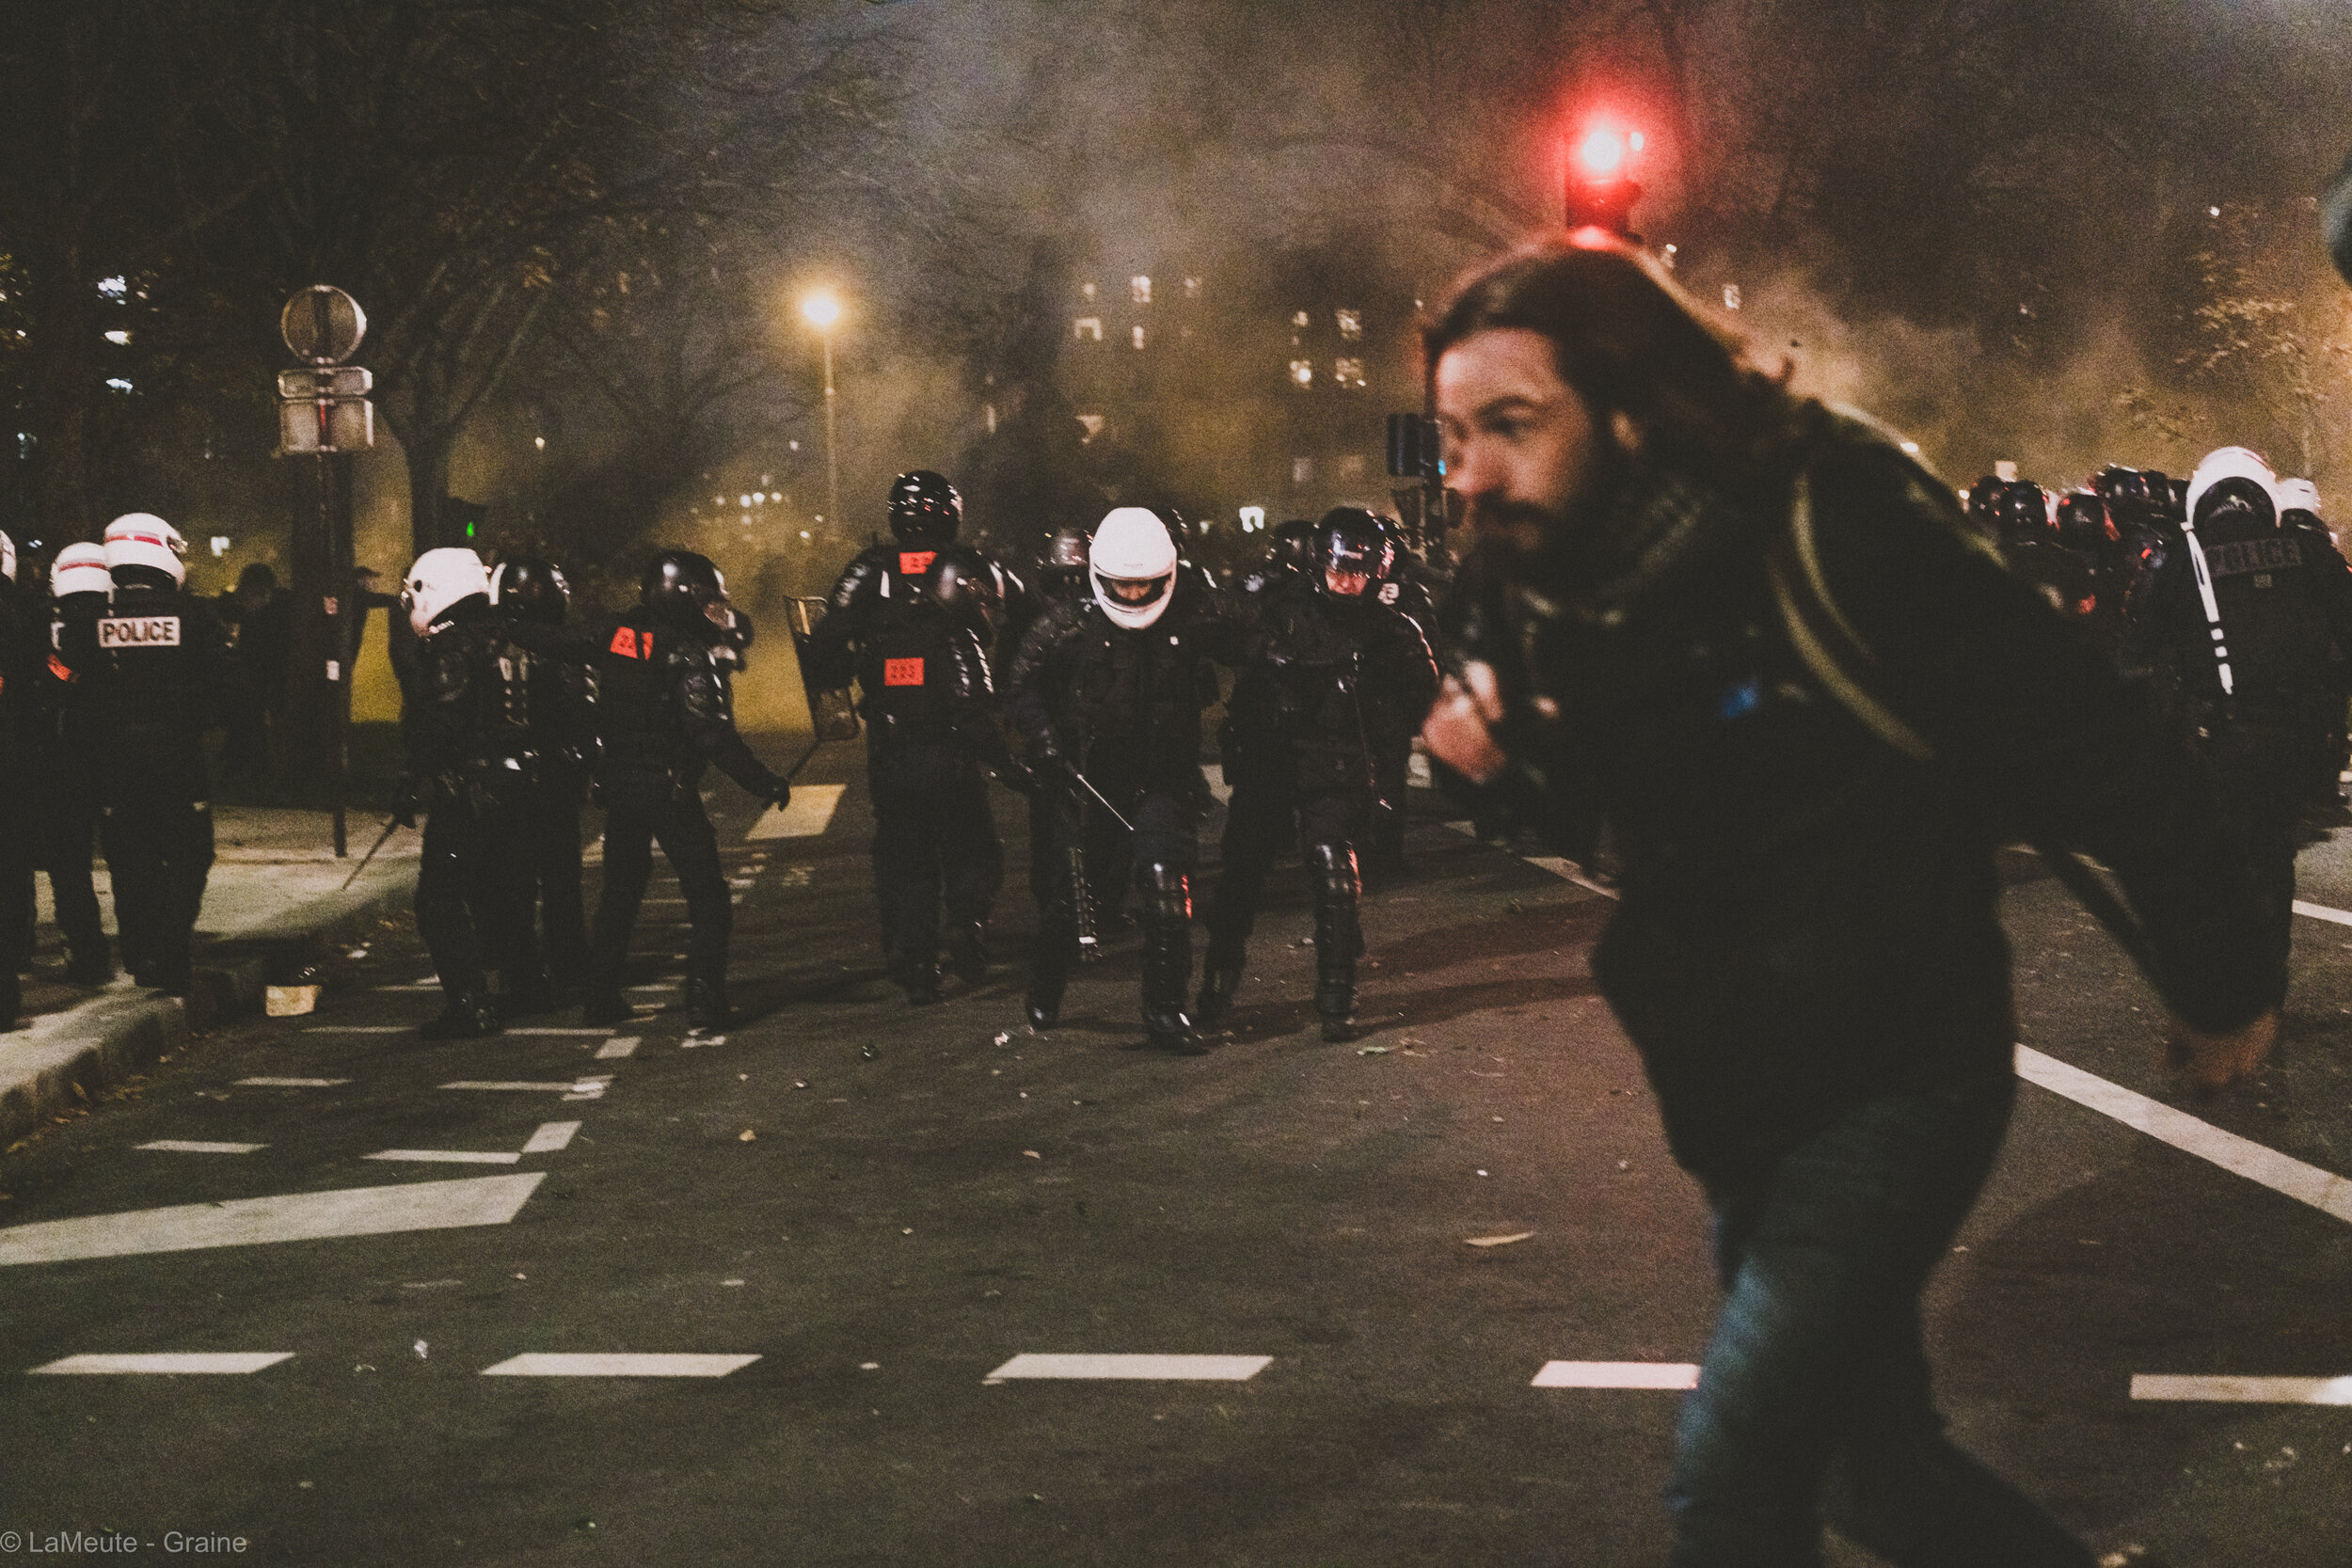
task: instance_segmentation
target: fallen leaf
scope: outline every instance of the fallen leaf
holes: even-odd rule
[[[755,1141],[756,1136],[755,1130],[746,1129],[739,1134],[739,1141],[746,1142]]]
[[[1537,1234],[1532,1230],[1511,1234],[1470,1238],[1465,1239],[1467,1244],[1477,1247],[1486,1248],[1510,1244],[1529,1239]]]
[[[1033,1150],[1023,1150],[1023,1157],[1041,1160],[1041,1155],[1039,1151]]]

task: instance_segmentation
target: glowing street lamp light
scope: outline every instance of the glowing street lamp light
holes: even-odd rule
[[[818,331],[823,353],[825,425],[828,483],[828,519],[838,529],[840,514],[837,460],[837,401],[831,344],[832,329],[839,320],[843,310],[839,298],[829,289],[818,289],[803,298],[801,309],[804,319]]]

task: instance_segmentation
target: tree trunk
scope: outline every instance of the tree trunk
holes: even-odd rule
[[[413,550],[418,555],[446,545],[465,543],[445,536],[446,510],[442,502],[447,495],[451,455],[451,438],[419,432],[405,438],[405,458],[409,481]]]

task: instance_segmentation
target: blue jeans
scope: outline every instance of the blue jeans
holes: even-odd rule
[[[1990,1085],[1894,1093],[1859,1105],[1788,1156],[1757,1187],[1716,1195],[1716,1263],[1727,1295],[1694,1390],[1679,1415],[1677,1465],[1666,1497],[1677,1526],[1672,1568],[1814,1568],[1825,1513],[1843,1537],[1905,1568],[2090,1568],[2092,1555],[2023,1494],[1947,1442],[1931,1401],[1917,1304],[1926,1280],[1982,1187],[2005,1130],[2015,1085],[2007,1078]]]

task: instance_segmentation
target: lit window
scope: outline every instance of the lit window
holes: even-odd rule
[[[128,292],[127,280],[124,277],[117,276],[101,279],[96,287],[102,296],[113,300],[122,300]]]
[[[1363,389],[1366,386],[1364,361],[1360,358],[1343,358],[1336,359],[1334,369],[1334,380],[1336,385],[1343,388]]]
[[[1307,484],[1313,480],[1314,461],[1311,456],[1295,456],[1292,465],[1292,483],[1295,485]]]
[[[1343,455],[1339,461],[1339,476],[1342,481],[1361,481],[1366,475],[1366,459],[1360,454]]]
[[[753,497],[746,492],[739,497],[739,507],[747,509],[753,505]]]
[[[1105,417],[1100,414],[1080,414],[1076,417],[1086,432],[1083,441],[1089,442],[1099,435],[1105,425]]]
[[[1301,389],[1311,386],[1313,374],[1312,363],[1304,359],[1295,359],[1290,362],[1290,377],[1294,384]]]
[[[107,331],[103,335],[107,341],[118,345],[127,345],[131,340],[131,335],[127,330],[117,329]]]
[[[210,541],[210,547],[215,558],[222,557],[232,545],[230,536],[211,536]]]
[[[1073,335],[1077,341],[1089,341],[1099,342],[1103,340],[1103,325],[1100,317],[1082,317],[1074,319]]]
[[[1152,301],[1152,279],[1147,276],[1136,276],[1130,278],[1131,302],[1137,305],[1149,305]]]
[[[1092,282],[1087,282],[1080,285],[1080,293],[1083,299],[1089,303],[1095,302],[1097,295],[1097,285]]]
[[[1132,327],[1132,344],[1135,349],[1139,350],[1143,349],[1146,345],[1147,339],[1146,328],[1139,324]]]
[[[724,506],[724,497],[722,495],[713,497],[713,504],[717,506]]]
[[[800,450],[800,445],[799,440],[795,439],[787,442],[787,447],[789,451],[796,452]]]
[[[1202,282],[1199,277],[1188,277],[1183,279],[1183,292],[1184,299],[1188,302],[1197,302],[1200,297]]]
[[[1361,339],[1363,333],[1362,316],[1359,309],[1341,309],[1336,311],[1336,322],[1341,338],[1351,341]]]
[[[1723,290],[1723,300],[1725,309],[1737,310],[1740,309],[1742,296],[1740,286],[1736,284],[1726,284]]]
[[[105,385],[111,389],[123,393],[128,393],[134,390],[134,385],[129,379],[116,377],[106,379]]]
[[[533,443],[536,450],[544,451],[547,444],[545,436],[534,436]]]
[[[1293,315],[1292,324],[1295,328],[1306,328],[1311,325],[1311,318],[1309,312],[1304,310],[1299,310]]]
[[[1258,531],[1263,530],[1265,519],[1265,508],[1254,505],[1241,508],[1239,512],[1240,526],[1243,532]]]
[[[765,487],[773,488],[773,483],[772,475],[764,473],[761,477],[760,483]]]

